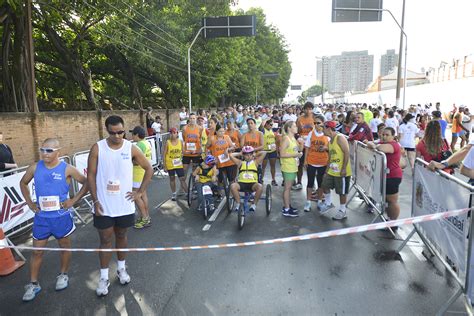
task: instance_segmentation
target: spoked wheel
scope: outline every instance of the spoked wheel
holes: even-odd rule
[[[266,189],[265,203],[266,205],[266,212],[267,216],[270,214],[272,206],[272,188],[270,184],[267,184]]]
[[[241,230],[242,230],[243,227],[245,222],[245,212],[243,204],[241,204],[239,208],[238,215],[238,229]]]
[[[205,201],[204,204],[203,212],[203,216],[204,220],[207,220],[208,217],[209,205],[207,201]]]
[[[188,207],[191,207],[192,200],[193,194],[194,182],[194,178],[192,174],[191,174],[188,181],[188,186],[187,199]]]
[[[226,200],[226,205],[228,213],[231,213],[232,209],[232,203],[230,193],[230,185],[226,176],[224,176],[224,182],[223,180],[224,189]]]

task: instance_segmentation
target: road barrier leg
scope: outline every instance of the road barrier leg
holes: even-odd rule
[[[396,251],[398,253],[400,253],[404,247],[405,247],[408,242],[412,237],[415,233],[417,231],[413,228],[411,232],[408,235],[400,246]]]
[[[444,304],[443,305],[437,313],[436,316],[443,316],[451,305],[463,294],[463,289],[461,288]]]

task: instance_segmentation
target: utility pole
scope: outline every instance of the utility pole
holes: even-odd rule
[[[399,52],[398,63],[397,75],[396,96],[396,105],[398,109],[400,102],[401,75],[402,71],[402,64],[403,42],[404,30],[405,8],[405,0],[403,0],[402,7],[402,11],[401,28],[402,30],[400,36]],[[405,74],[404,82],[405,81],[407,80],[406,75]],[[405,62],[405,69],[406,68],[406,67],[406,63]],[[405,107],[405,104],[402,105]],[[405,58],[406,60],[406,56],[405,54]],[[405,72],[406,74],[406,69]]]
[[[39,111],[36,95],[35,73],[34,62],[34,51],[32,29],[32,0],[25,0],[26,22],[25,38],[26,54],[26,66],[28,74],[28,81],[26,95],[27,107],[35,113],[38,113]]]

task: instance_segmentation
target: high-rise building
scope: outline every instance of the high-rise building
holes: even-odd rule
[[[368,50],[364,51],[358,51],[344,52],[340,55],[325,57],[321,60],[317,62],[317,78],[320,83],[324,82],[324,87],[331,93],[343,93],[349,91],[365,91],[373,78],[373,68],[374,56],[368,54]]]
[[[393,68],[397,67],[398,63],[398,54],[396,54],[394,49],[391,49],[386,51],[386,53],[381,56],[380,63],[380,76],[385,76],[389,74]]]

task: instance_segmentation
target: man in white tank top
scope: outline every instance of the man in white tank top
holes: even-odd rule
[[[124,139],[125,132],[123,119],[115,114],[106,119],[105,124],[109,137],[100,141],[93,145],[90,151],[88,162],[88,174],[87,178],[94,207],[94,225],[98,230],[100,241],[100,248],[113,248],[112,240],[115,234],[115,248],[127,248],[127,229],[135,223],[135,207],[134,200],[139,199],[147,187],[153,174],[153,170],[149,162],[141,151],[130,142]],[[95,293],[99,296],[104,296],[108,294],[109,280],[109,264],[112,254],[111,252],[99,252],[101,270],[99,283]],[[125,252],[117,252],[117,276],[123,285],[128,284],[130,279],[125,266]],[[146,171],[140,187],[137,191],[133,191],[133,160]]]

